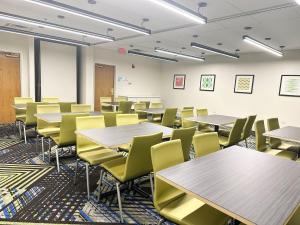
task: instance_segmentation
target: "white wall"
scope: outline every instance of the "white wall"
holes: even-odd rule
[[[300,98],[279,96],[280,77],[285,74],[296,75],[300,75],[300,51],[289,51],[283,58],[276,58],[264,53],[242,55],[241,60],[236,60],[228,59],[217,56],[212,56],[208,58],[207,62],[203,63],[162,65],[162,97],[167,106],[177,106],[181,107],[186,106],[204,107],[209,109],[210,113],[216,113],[237,116],[246,116],[252,114],[257,114],[259,118],[279,117],[280,121],[282,125],[295,125],[300,126],[300,119],[299,115],[300,109]],[[255,75],[254,88],[252,95],[234,93],[235,74],[246,74]],[[200,81],[201,74],[216,74],[215,92],[207,92],[199,91]],[[177,73],[187,75],[186,80],[186,86],[185,90],[173,90],[173,76]]]
[[[62,101],[76,101],[77,97],[76,80],[76,47],[72,46],[65,45],[47,42],[42,41],[41,44],[41,93],[42,97],[58,97]]]

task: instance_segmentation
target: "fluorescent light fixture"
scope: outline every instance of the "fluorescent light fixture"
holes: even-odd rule
[[[179,62],[176,59],[168,58],[154,55],[140,52],[139,51],[129,50],[128,53],[129,54],[137,55],[151,58],[161,60],[169,61],[174,62]]]
[[[250,37],[245,35],[244,37],[243,35],[243,41],[244,41],[254,46],[264,50],[277,56],[282,57],[283,55],[283,53],[282,52],[275,49],[265,44]]]
[[[195,22],[202,24],[206,24],[207,22],[207,18],[183,6],[172,0],[148,0],[173,12],[185,17]]]
[[[156,48],[155,51],[161,53],[171,55],[185,58],[194,60],[198,61],[202,61],[202,62],[206,60],[203,58],[192,56],[188,55],[175,52],[174,52],[167,50]]]
[[[300,0],[295,0],[296,2],[296,3],[300,5]]]
[[[11,14],[0,12],[0,19],[3,19],[15,22],[23,23],[36,26],[42,26],[51,29],[60,31],[74,34],[78,35],[82,35],[93,38],[108,41],[114,41],[114,38],[109,36],[99,34],[91,32],[80,30],[68,27],[55,24],[51,23],[28,18],[19,16],[16,16]]]
[[[0,26],[0,32],[5,32],[9,33],[18,34],[26,36],[34,37],[46,40],[54,41],[54,42],[67,44],[71,45],[82,46],[89,46],[90,44],[88,43],[74,40],[62,38],[59,37],[42,34],[30,32],[27,31],[14,29],[6,27]]]
[[[121,28],[147,35],[151,35],[151,31],[142,27],[137,26],[124,22],[107,17],[91,12],[74,7],[58,2],[54,1],[36,0],[22,0],[37,5],[60,11],[71,14],[77,16],[103,23],[115,26]]]
[[[198,43],[192,42],[191,45],[192,47],[207,51],[218,54],[228,57],[236,59],[240,58],[239,57],[238,55],[230,53],[217,49],[203,45]]]

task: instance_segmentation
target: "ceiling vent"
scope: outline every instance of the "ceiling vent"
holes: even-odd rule
[[[32,30],[31,29],[25,26],[19,25],[17,24],[7,23],[3,26],[16,29],[28,30]]]

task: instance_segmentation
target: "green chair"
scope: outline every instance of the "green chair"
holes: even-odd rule
[[[164,115],[163,116],[161,124],[162,126],[171,127],[171,128],[174,127],[174,123],[176,118],[177,110],[177,108],[167,108],[165,111]]]
[[[123,224],[122,205],[120,191],[120,184],[121,184],[135,180],[137,178],[147,175],[152,171],[151,152],[150,153],[151,146],[161,143],[163,133],[154,134],[145,136],[134,137],[127,158],[123,158],[117,159],[101,164],[101,166],[104,170],[112,175],[116,180],[116,185],[117,193],[120,215],[120,219]],[[103,170],[101,170],[99,185],[99,199],[100,197],[100,189],[103,177]]]
[[[91,109],[91,105],[81,104],[74,104],[72,105],[71,106],[71,112],[74,113],[88,113],[92,111]]]
[[[237,119],[235,122],[233,127],[230,132],[229,137],[219,135],[219,143],[223,148],[238,144],[240,142],[242,133],[243,131],[244,126],[246,122],[247,118],[243,118],[241,119]]]
[[[150,105],[150,101],[140,101],[140,103],[142,103],[146,104],[146,109],[149,109]]]
[[[217,151],[220,150],[220,146],[219,142],[218,133],[216,132],[212,132],[210,133],[206,133],[195,135],[193,138],[193,144],[195,152],[196,157],[202,157]]]
[[[76,129],[76,118],[79,117],[89,116],[89,114],[85,113],[80,113],[76,114],[70,114],[62,115],[62,117],[59,135],[51,135],[50,137],[56,145],[49,149],[49,162],[50,164],[51,156],[51,150],[53,149],[55,150],[56,158],[57,169],[58,173],[60,172],[59,155],[59,149],[63,150],[63,148],[67,147],[71,147],[76,145],[76,137],[75,133]]]
[[[163,108],[163,104],[159,102],[152,102],[149,107],[151,109],[162,109]]]
[[[118,112],[120,113],[127,114],[131,113],[131,108],[133,104],[133,102],[129,101],[122,101],[119,103],[119,107]]]
[[[194,107],[183,107],[183,110],[194,110]]]
[[[101,114],[103,114],[105,122],[105,126],[108,127],[110,127],[117,126],[116,119],[116,115],[120,113],[114,112],[104,112]]]
[[[128,97],[126,96],[119,96],[115,98],[115,102],[117,102],[128,101]]]
[[[75,102],[59,102],[60,108],[61,113],[67,113],[71,112],[71,105],[73,105],[77,103]]]
[[[26,116],[26,110],[22,109],[15,109],[15,117],[16,125],[18,126],[20,138],[22,136],[21,127],[21,122],[25,120]],[[28,103],[33,102],[33,99],[29,97],[14,97],[14,103],[15,105],[20,104],[24,104],[26,105]]]
[[[47,138],[49,147],[49,149],[51,145],[51,141],[50,136],[59,134],[60,130],[60,124],[58,123],[47,123],[47,122],[40,119],[37,119],[37,130],[36,128],[37,134],[36,149],[37,149],[39,138],[40,137],[41,137],[42,149],[42,158],[44,162],[45,157],[44,150],[44,138]],[[58,104],[48,104],[46,105],[37,105],[37,114],[56,113],[60,113],[60,105]]]
[[[100,97],[100,100],[101,112],[111,112],[113,111],[113,107],[107,103],[113,102],[112,101],[112,97]]]
[[[74,181],[74,184],[76,184],[77,173],[78,167],[79,162],[81,161],[85,162],[86,176],[87,194],[87,198],[90,199],[89,170],[89,166],[96,166],[102,163],[115,159],[123,157],[122,155],[111,149],[107,149],[102,146],[97,144],[78,134],[76,134],[76,153],[78,158],[76,162]],[[76,117],[76,131],[91,129],[101,128],[105,128],[104,116],[88,116],[84,117]]]
[[[299,225],[300,223],[300,208],[299,206],[297,210],[287,224],[288,225]]]
[[[256,145],[256,150],[273,155],[273,156],[277,156],[288,159],[295,159],[296,157],[296,153],[285,150],[274,149],[267,145],[267,141],[265,136],[263,135],[266,131],[265,129],[265,125],[263,120],[258,120],[260,121],[256,121],[255,126]]]
[[[180,139],[181,141],[184,158],[184,161],[188,161],[190,158],[190,151],[193,138],[194,135],[196,130],[196,127],[190,127],[192,128],[188,128],[174,129],[171,138],[171,140],[175,140]]]
[[[229,217],[190,195],[161,180],[155,174],[154,179],[155,179],[154,198],[154,204],[155,208],[162,217],[167,219],[176,224],[199,225],[223,225],[227,224]],[[173,140],[152,146],[151,151],[151,155],[154,174],[162,170],[184,162],[184,158],[181,146],[181,140]],[[166,219],[163,219],[159,221],[160,225]]]
[[[198,123],[198,130],[197,134],[210,132],[214,132],[214,131],[208,124]],[[197,116],[208,116],[208,109],[202,108],[204,109],[198,109],[196,110]]]
[[[59,98],[57,97],[44,97],[43,99],[42,97],[42,102],[54,104],[57,103],[59,103]]]
[[[117,114],[116,116],[116,120],[117,126],[131,125],[138,124],[139,124],[138,114]]]
[[[134,111],[134,112],[138,114],[138,117],[141,122],[144,122],[148,121],[147,117],[147,113],[145,112],[141,112],[141,110],[146,110],[147,108],[146,103],[136,103],[133,105]]]
[[[192,117],[194,117],[194,110],[192,109],[185,109],[181,111],[181,125],[183,128],[196,127],[197,127],[197,123],[193,121],[186,120],[185,118]]]
[[[248,117],[243,129],[242,135],[241,136],[241,140],[244,140],[247,148],[248,148],[247,138],[248,139],[250,137],[253,125],[256,119],[256,115],[252,115]]]

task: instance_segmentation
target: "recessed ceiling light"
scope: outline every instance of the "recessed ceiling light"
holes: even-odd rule
[[[183,50],[184,50],[187,48],[185,47],[180,48]]]
[[[245,28],[244,26],[244,30],[252,30],[254,28],[250,26],[246,26]]]
[[[95,4],[98,3],[94,0],[88,0],[88,3],[91,4]]]
[[[158,43],[158,44],[162,42],[158,40],[158,41],[155,42]]]
[[[130,45],[131,48],[135,47],[133,46],[135,45]]]
[[[56,16],[60,19],[65,19],[65,16],[61,15]]]
[[[194,37],[192,38],[196,38],[200,37],[196,34],[192,36]]]
[[[272,38],[269,37],[265,38],[265,40],[270,41],[271,39]]]
[[[296,3],[300,5],[300,0],[295,0],[296,2]]]
[[[222,46],[224,44],[220,42],[216,44],[219,46]]]

